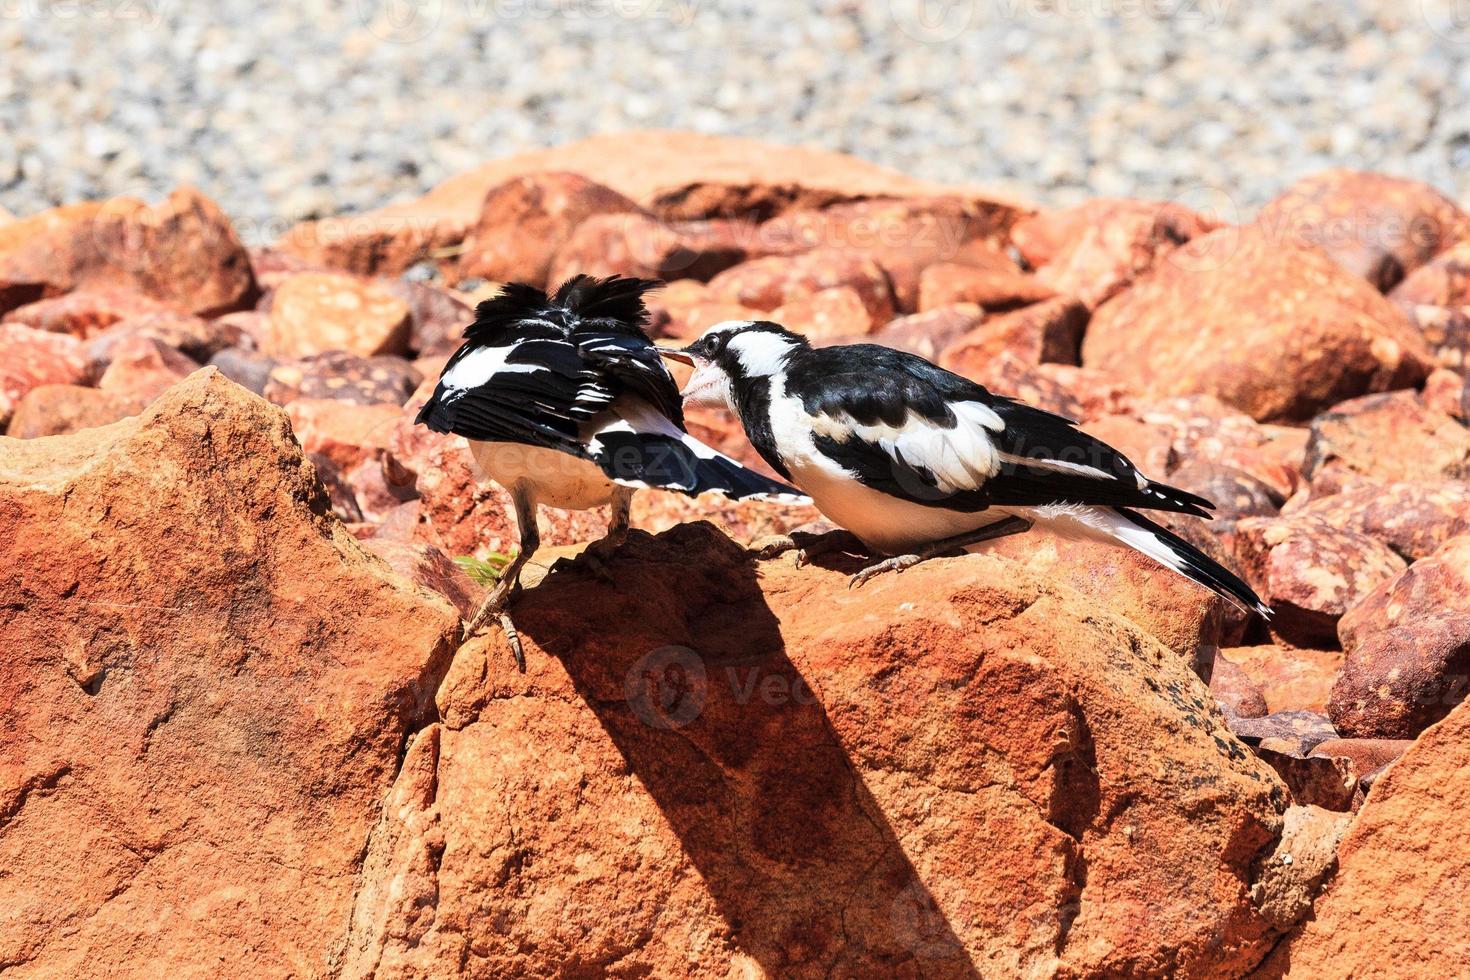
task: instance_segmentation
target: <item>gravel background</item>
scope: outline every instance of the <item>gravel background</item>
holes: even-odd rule
[[[1335,163],[1380,169],[1426,179],[1464,201],[1470,194],[1470,7],[1464,0],[1369,0],[1327,3],[1230,0],[881,0],[877,3],[683,0],[357,0],[272,6],[238,0],[0,0],[0,206],[24,215],[61,201],[128,193],[155,198],[180,182],[193,182],[223,203],[250,242],[268,241],[296,219],[370,207],[415,193],[488,157],[631,125],[682,127],[836,147],[927,178],[995,183],[1051,204],[1096,194],[1166,196],[1247,214],[1297,176]]]

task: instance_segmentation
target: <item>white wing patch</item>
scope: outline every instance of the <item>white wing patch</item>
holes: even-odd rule
[[[450,398],[467,390],[487,384],[494,376],[504,373],[532,373],[549,369],[534,363],[508,363],[507,359],[517,345],[503,347],[482,347],[472,350],[441,376],[440,382],[447,389],[445,397]]]
[[[978,402],[960,402],[950,406],[959,421],[954,427],[946,428],[911,411],[900,425],[860,423],[849,416],[819,416],[814,419],[814,432],[841,442],[856,438],[880,449],[897,462],[926,471],[932,475],[939,490],[952,493],[978,489],[999,471],[1002,458],[990,434],[1004,429],[1004,422],[992,409]]]
[[[1117,477],[1100,469],[1088,465],[1064,460],[1011,454],[1002,452],[998,454],[1003,462],[1030,467],[1030,468],[1078,475],[1098,480],[1115,481]]]

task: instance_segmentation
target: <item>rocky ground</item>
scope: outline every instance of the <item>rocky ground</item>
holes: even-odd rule
[[[1461,911],[1470,901],[1470,706],[1470,391],[1470,215],[1429,186],[1367,173],[1329,170],[1283,188],[1252,220],[1232,225],[1175,203],[1109,197],[1044,212],[966,186],[929,184],[843,156],[676,133],[607,137],[483,164],[408,204],[292,228],[270,247],[246,247],[224,209],[187,187],[155,206],[114,198],[0,222],[0,563],[0,870],[0,968],[18,977],[230,972],[243,975],[1457,976],[1470,960]],[[989,386],[1073,416],[1158,476],[1219,501],[1219,519],[1175,526],[1248,579],[1278,612],[1267,627],[1129,553],[1032,534],[847,590],[852,557],[798,569],[790,557],[758,562],[743,544],[811,519],[809,510],[640,494],[613,585],[545,557],[516,608],[530,669],[517,674],[499,633],[462,643],[458,623],[483,590],[454,560],[514,547],[505,493],[480,481],[464,445],[410,424],[476,301],[505,279],[552,282],[574,270],[662,276],[655,332],[679,339],[723,317],[771,316],[823,343],[862,337],[921,352]],[[563,552],[601,533],[603,516],[544,513],[542,537]],[[703,412],[692,426],[733,453],[752,457],[728,417]]]

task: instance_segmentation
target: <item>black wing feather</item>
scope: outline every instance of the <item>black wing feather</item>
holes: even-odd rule
[[[528,284],[508,283],[499,295],[478,305],[475,321],[465,329],[466,341],[447,363],[439,384],[416,419],[436,431],[458,434],[474,440],[513,442],[555,449],[588,458],[580,425],[625,394],[641,399],[682,429],[684,422],[678,389],[644,330],[648,317],[642,295],[660,284],[653,280],[614,276],[602,279],[578,274],[551,294]],[[444,383],[457,366],[487,348],[504,352],[505,367],[474,386],[458,387]],[[533,371],[513,369],[531,365]]]
[[[1072,420],[1004,397],[913,354],[875,345],[862,344],[798,352],[791,367],[788,389],[813,416],[850,417],[862,424],[903,425],[911,413],[943,429],[961,424],[951,406],[969,401],[988,406],[1004,423],[1002,430],[986,432],[1003,456],[999,472],[972,490],[943,491],[921,460],[908,460],[855,437],[844,440],[818,435],[817,448],[858,476],[866,486],[922,504],[976,512],[992,505],[1037,506],[1063,503],[1134,507],[1209,517],[1210,502],[1194,494],[1140,478],[1139,471],[1124,455],[1077,428]],[[1084,465],[1107,474],[1102,478],[1056,468],[1056,463]]]

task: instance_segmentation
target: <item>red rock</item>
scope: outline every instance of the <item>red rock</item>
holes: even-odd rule
[[[1002,353],[984,362],[966,360],[957,372],[986,387],[995,393],[1017,398],[1029,404],[1071,418],[1082,418],[1083,404],[1065,387],[1040,370],[1041,366],[1029,364],[1009,352]]]
[[[1234,664],[1262,691],[1268,712],[1303,711],[1326,714],[1331,689],[1343,665],[1343,653],[1338,650],[1319,650],[1272,644],[1221,649],[1220,657]]]
[[[1190,239],[1218,227],[1218,222],[1201,216],[1178,204],[1115,198],[1098,198],[1069,208],[1047,209],[1019,219],[1011,230],[1011,242],[1030,267],[1038,269],[1055,261],[1071,244],[1088,235],[1090,229],[1109,226],[1131,230],[1135,225],[1146,225],[1158,239]]]
[[[394,275],[440,249],[463,241],[478,219],[489,190],[513,178],[551,171],[572,172],[617,191],[664,220],[730,217],[765,220],[789,210],[824,208],[836,203],[874,198],[950,196],[964,200],[991,237],[1001,236],[1028,207],[1020,202],[975,188],[948,188],[925,183],[856,158],[822,150],[686,132],[655,130],[600,134],[570,144],[494,160],[445,181],[421,198],[368,213],[302,223],[285,235],[279,247],[314,261],[363,274]]]
[[[1242,471],[1226,465],[1211,462],[1198,461],[1185,464],[1169,472],[1168,479],[1171,484],[1204,497],[1215,504],[1215,516],[1217,520],[1233,520],[1245,517],[1272,517],[1279,513],[1282,499],[1278,492],[1266,483]]]
[[[15,323],[86,339],[118,322],[150,314],[171,312],[168,305],[142,294],[120,289],[94,289],[79,291],[22,306],[4,315],[0,322]]]
[[[225,348],[209,360],[209,365],[216,368],[229,379],[257,395],[263,395],[271,373],[278,361],[257,351],[238,348]]]
[[[995,541],[985,552],[1010,559],[1047,582],[1071,588],[1093,600],[1111,614],[1128,620],[1178,655],[1206,684],[1221,641],[1223,603],[1205,590],[1180,579],[1134,551],[1095,542],[1066,539],[1038,531]]]
[[[1209,684],[1211,693],[1227,717],[1256,718],[1264,716],[1269,712],[1262,687],[1235,662],[1217,654],[1212,668]]]
[[[748,240],[754,232],[740,221],[727,220],[691,221],[663,221],[642,213],[599,215],[582,222],[558,251],[549,267],[547,282],[554,286],[580,273],[602,276],[617,274],[660,279],[687,278],[705,281],[745,260]]]
[[[1177,247],[1218,227],[1218,223],[1203,217],[1178,204],[1123,200],[1096,202],[1081,209],[1086,221],[1070,228],[1060,245],[1037,270],[1036,280],[1058,293],[1075,298],[1089,311],[1126,289],[1133,281],[1170,255]],[[1015,231],[1026,242],[1025,221]],[[1039,256],[1041,249],[1032,248],[1032,254]]]
[[[1346,474],[1357,474],[1384,481],[1470,479],[1470,432],[1454,418],[1426,407],[1412,392],[1398,392],[1350,400],[1317,417],[1312,423],[1304,470],[1315,488],[1327,481],[1339,484]]]
[[[946,348],[940,363],[951,370],[965,374],[965,365],[972,360],[986,361],[1005,351],[1029,363],[1057,362],[1076,365],[1078,349],[1087,319],[1086,310],[1076,301],[1060,297],[1034,304],[1012,312],[990,317]]]
[[[370,538],[363,541],[363,549],[384,560],[394,571],[417,586],[440,595],[459,612],[461,618],[467,620],[472,617],[483,600],[486,590],[441,551],[428,545],[414,544],[378,538]]]
[[[158,342],[197,362],[207,361],[223,349],[252,344],[251,338],[234,325],[224,320],[208,320],[180,313],[154,313],[122,321],[94,335],[86,346],[90,369],[97,375],[101,374],[128,343],[150,340]]]
[[[296,274],[306,272],[329,272],[333,270],[329,267],[271,247],[248,249],[252,270],[261,289],[267,292],[272,291],[287,279]]]
[[[1389,483],[1371,482],[1367,485],[1352,488],[1334,495],[1310,501],[1296,512],[1302,516],[1317,518],[1335,526],[1361,533],[1381,541],[1410,561],[1426,557],[1451,537],[1470,532],[1470,484],[1451,481],[1412,481]]]
[[[1130,411],[1134,398],[1127,388],[1107,372],[1065,364],[1045,363],[1036,366],[1037,374],[1066,390],[1077,405],[1077,420],[1085,422],[1106,415],[1124,414]]]
[[[936,262],[954,258],[966,243],[992,235],[995,229],[977,208],[958,197],[879,198],[834,204],[818,210],[791,210],[760,225],[755,248],[762,254],[789,255],[820,248],[841,248],[867,252],[910,249],[933,257]]]
[[[1452,308],[1428,306],[1416,306],[1406,310],[1411,321],[1419,330],[1439,366],[1462,372],[1470,367],[1470,312],[1465,308]]]
[[[516,674],[497,638],[465,646],[438,698],[443,721],[414,740],[367,856],[369,867],[349,928],[343,970],[433,974],[464,971],[516,976],[611,960],[648,975],[753,971],[778,976],[1061,971],[1070,974],[1240,974],[1269,948],[1278,928],[1259,918],[1248,892],[1284,830],[1281,784],[1226,733],[1203,688],[1163,647],[1066,590],[1054,590],[1009,563],[986,557],[922,566],[852,599],[843,572],[763,563],[759,579],[744,552],[695,524],[654,539],[637,533],[614,559],[619,589],[602,587],[580,572],[553,573],[516,603],[531,673]],[[689,962],[689,936],[700,936],[697,968]],[[628,840],[636,838],[639,860],[628,863]]]
[[[1173,451],[1182,464],[1221,466],[1243,473],[1265,485],[1281,502],[1303,484],[1300,455],[1305,436],[1297,430],[1263,426],[1210,395],[1158,400],[1133,400],[1127,410],[1152,425],[1164,426],[1172,431]]]
[[[26,439],[67,434],[111,423],[138,412],[141,407],[130,400],[114,393],[76,385],[58,384],[39,386],[30,390],[17,404],[6,434],[12,438]]]
[[[1312,749],[1311,755],[1343,759],[1350,763],[1360,778],[1380,772],[1399,758],[1415,743],[1412,739],[1339,738],[1324,741]]]
[[[270,339],[270,314],[254,310],[231,313],[210,322],[220,327],[227,327],[233,330],[238,330],[242,337],[248,339],[248,345],[243,340],[241,346],[249,346],[255,349],[261,349]]]
[[[923,311],[964,302],[974,303],[988,310],[1009,310],[1050,299],[1056,292],[1033,277],[1014,270],[999,270],[946,262],[928,266],[920,275],[917,309]]]
[[[681,279],[669,283],[662,289],[650,294],[647,303],[651,316],[650,335],[689,341],[696,338],[712,325],[728,320],[746,320],[767,318],[766,312],[712,298],[708,286],[695,280]]]
[[[1236,526],[1236,551],[1248,581],[1274,612],[1271,630],[1294,645],[1330,645],[1336,640],[1338,620],[1376,587],[1396,577],[1407,565],[1385,545],[1366,536],[1312,518],[1246,518]]]
[[[893,318],[894,309],[891,291],[885,274],[872,260],[852,252],[834,249],[817,249],[792,257],[768,257],[745,262],[714,277],[708,285],[711,299],[761,310],[772,310],[786,303],[822,290],[839,286],[849,286],[857,292],[869,314],[871,327],[882,326]]]
[[[197,362],[155,339],[136,335],[120,341],[113,349],[110,363],[98,381],[99,388],[140,406],[146,405],[201,367]]]
[[[1349,760],[1329,756],[1297,755],[1262,746],[1255,749],[1258,757],[1272,767],[1288,788],[1292,801],[1301,807],[1319,807],[1325,810],[1346,813],[1356,809],[1362,800],[1355,769]]]
[[[1440,412],[1463,420],[1470,419],[1470,385],[1466,384],[1463,376],[1455,372],[1443,369],[1434,371],[1428,378],[1422,395],[1425,406],[1432,411]]]
[[[410,307],[378,283],[340,274],[300,273],[285,280],[276,291],[270,314],[270,334],[265,352],[280,358],[304,357],[338,349],[365,357],[380,354],[405,354],[410,330]]]
[[[866,250],[861,253],[875,261],[888,277],[893,292],[896,312],[910,314],[919,310],[922,275],[925,270],[936,263],[948,263],[1015,274],[1020,271],[1010,258],[983,240],[973,240],[963,245],[951,255],[947,249],[937,253],[924,248],[899,246]]]
[[[1338,871],[1313,907],[1313,913],[1273,954],[1260,972],[1263,976],[1305,978],[1365,976],[1446,977],[1462,974],[1467,956],[1462,910],[1470,906],[1470,834],[1463,815],[1470,809],[1470,708],[1462,707],[1418,741],[1375,783],[1370,797],[1338,849]]]
[[[103,204],[78,205],[57,209],[7,226],[0,238],[0,311],[77,290],[128,290],[149,296],[182,311],[209,317],[250,306],[257,290],[247,253],[229,222],[215,204],[191,188],[181,188],[155,208],[130,198],[116,198]]]
[[[81,343],[72,337],[12,324],[0,324],[0,422],[8,422],[19,401],[31,390],[42,385],[73,385],[88,381],[89,372]]]
[[[1443,717],[1470,692],[1470,535],[1453,538],[1352,606],[1337,629],[1346,655],[1344,668],[1334,688],[1329,709],[1335,725],[1345,736],[1412,738]]]
[[[1273,239],[1296,246],[1317,246],[1348,271],[1366,279],[1375,287],[1385,291],[1446,248],[1459,242],[1470,230],[1470,219],[1450,200],[1426,184],[1380,174],[1336,168],[1298,181],[1262,209],[1255,222]]]
[[[177,387],[138,419],[55,439],[8,442],[0,453],[0,648],[0,703],[5,704],[7,737],[0,746],[0,861],[6,869],[6,927],[0,931],[0,959],[15,972],[42,975],[126,975],[140,967],[176,974],[219,971],[242,976],[327,973],[363,868],[363,843],[377,820],[407,737],[433,714],[431,699],[452,653],[458,618],[445,601],[416,589],[365,554],[332,517],[281,412],[208,371]]]
[[[393,404],[360,405],[347,401],[303,397],[291,401],[285,408],[295,435],[307,452],[325,456],[344,474],[366,459],[375,457],[390,448],[399,425],[405,418],[405,409]]]
[[[1088,424],[1087,431],[1124,454],[1144,472],[1162,477],[1177,465],[1178,459],[1172,444],[1173,431],[1167,426],[1147,423],[1133,416],[1115,415],[1093,419]]]
[[[866,339],[870,342],[914,353],[933,361],[939,361],[941,353],[983,320],[986,314],[977,304],[961,303],[895,318]]]
[[[425,378],[407,361],[397,356],[359,357],[339,350],[276,365],[270,372],[263,396],[275,404],[284,405],[299,398],[339,400],[359,405],[391,404],[396,407],[404,404]]]
[[[1306,420],[1323,409],[1351,396],[1413,385],[1425,378],[1432,358],[1422,338],[1394,305],[1315,249],[1275,240],[1255,227],[1219,230],[1185,245],[1189,260],[1163,262],[1125,292],[1093,313],[1082,348],[1082,364],[1107,370],[1140,393],[1158,396],[1209,393],[1261,421]]]
[[[572,172],[545,172],[517,177],[489,189],[477,220],[465,240],[457,271],[462,278],[480,277],[499,282],[522,282],[541,287],[548,285],[548,272],[558,251],[582,222],[596,215],[637,213],[640,209],[637,204],[617,192]]]
[[[886,272],[892,286],[897,310],[909,314],[918,309],[920,274],[928,266],[942,261],[1016,272],[1015,264],[987,237],[994,233],[992,222],[966,202],[956,198],[915,199],[878,199],[833,205],[818,211],[793,211],[760,225],[753,247],[753,254],[795,254],[815,248],[840,248],[854,250],[872,259]]]
[[[749,545],[761,538],[785,533],[819,519],[821,515],[810,505],[784,504],[754,500],[732,501],[714,492],[693,498],[674,493],[651,492],[639,494],[633,499],[632,516],[634,526],[653,533],[660,533],[682,524],[697,521],[708,521],[726,535],[743,545]]]
[[[415,474],[406,469],[391,453],[368,455],[342,475],[344,483],[352,493],[364,520],[380,524],[388,522],[403,504],[419,499]],[[410,526],[418,524],[418,516],[415,510]],[[400,540],[413,541],[412,535],[404,535]]]
[[[325,491],[330,504],[331,512],[349,527],[363,522],[363,515],[352,491],[344,479],[341,468],[329,458],[319,453],[308,453],[307,457],[314,467],[316,477]]]
[[[806,337],[818,346],[832,342],[848,342],[860,339],[872,328],[870,316],[860,295],[850,287],[842,286],[824,290],[789,301],[763,317],[777,322]]]
[[[1470,242],[1458,242],[1409,273],[1390,293],[1390,297],[1407,309],[1422,305],[1434,307],[1457,307],[1470,305]]]
[[[410,325],[409,348],[420,354],[451,355],[462,344],[465,329],[474,319],[474,309],[464,298],[464,294],[425,283],[396,279],[381,282],[384,287],[409,305]]]
[[[1321,713],[1297,710],[1290,710],[1271,713],[1260,718],[1230,718],[1230,727],[1233,733],[1253,747],[1262,747],[1289,755],[1306,756],[1316,745],[1338,736],[1327,715]]]

